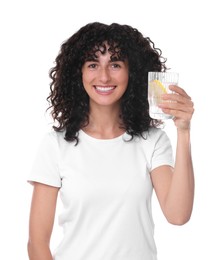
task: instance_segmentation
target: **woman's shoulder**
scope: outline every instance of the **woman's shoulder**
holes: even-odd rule
[[[50,139],[64,139],[65,133],[66,132],[62,131],[59,132],[52,129],[52,130],[47,131],[43,134],[43,138]]]
[[[163,136],[165,135],[166,137],[166,133],[163,129],[154,127],[152,128],[149,129],[149,130],[142,133],[142,139],[145,140],[152,141],[152,140],[156,141],[157,140]]]
[[[62,131],[59,132],[52,129],[52,130],[47,131],[44,133],[43,134],[42,138],[42,142],[49,143],[55,143],[60,146],[62,143],[66,142],[64,138],[65,137],[65,133],[66,132]]]

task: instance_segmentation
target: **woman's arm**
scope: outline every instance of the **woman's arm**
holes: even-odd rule
[[[177,140],[176,157],[174,169],[168,166],[161,166],[153,170],[151,174],[152,182],[163,212],[169,222],[178,225],[182,225],[188,221],[192,213],[194,194],[194,175],[191,155],[190,132],[190,122],[194,111],[191,99],[184,90],[176,86],[172,86],[171,89],[177,93],[173,94],[164,95],[164,100],[165,98],[176,102],[164,103],[161,106],[165,112],[170,114],[175,117],[174,121],[177,128]]]
[[[173,224],[177,225],[181,225],[186,223],[190,218],[193,206],[194,190],[194,176],[192,162],[191,158],[190,143],[190,136],[189,131],[185,133],[179,133],[178,136],[177,148],[175,165],[174,169],[169,166],[161,166],[153,170],[151,174],[152,182],[163,212],[168,221]]]
[[[50,239],[53,227],[56,207],[57,197],[59,188],[54,187],[35,182],[34,187],[32,200],[30,214],[29,230],[28,253],[30,260],[53,260],[49,247]]]

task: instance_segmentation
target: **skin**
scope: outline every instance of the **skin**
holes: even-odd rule
[[[194,176],[191,156],[190,137],[190,124],[194,109],[192,100],[183,89],[177,86],[170,86],[170,89],[176,93],[163,95],[163,100],[170,100],[176,102],[166,102],[160,105],[164,112],[175,116],[174,123],[177,130],[177,138],[176,159],[174,168],[165,165],[157,168],[152,171],[150,176],[162,210],[169,223],[177,225],[183,225],[188,221],[191,215],[193,205],[194,189]],[[120,111],[120,99],[126,90],[128,82],[128,63],[123,61],[111,62],[108,51],[105,55],[98,53],[98,59],[84,64],[82,70],[84,87],[90,98],[90,105],[89,124],[83,130],[88,134],[96,138],[103,139],[108,139],[116,137],[120,135],[125,131],[120,128],[121,123],[119,115]],[[30,220],[28,250],[30,260],[53,260],[49,247],[50,239],[52,231],[58,194],[59,189],[39,183],[34,183],[34,188],[30,214]]]
[[[53,226],[57,199],[59,189],[54,187],[49,186],[39,183],[34,183],[34,187],[32,200],[30,214],[29,233],[28,250],[29,260],[53,260],[49,245]]]
[[[110,61],[110,53],[106,52],[103,56],[99,51],[97,54],[99,58],[95,60],[86,62],[83,66],[82,71],[82,75],[83,83],[84,87],[90,98],[90,105],[89,124],[83,130],[90,135],[97,138],[106,139],[110,139],[118,136],[124,133],[124,130],[119,128],[122,123],[119,116],[120,112],[120,101],[127,88],[128,82],[128,65],[127,61]],[[104,90],[106,91],[99,91]]]
[[[194,195],[194,174],[191,155],[190,132],[190,124],[194,111],[194,105],[190,97],[183,89],[178,86],[170,86],[170,90],[174,91],[176,94],[164,94],[162,99],[172,101],[174,102],[165,102],[159,105],[163,110],[163,112],[170,114],[175,117],[173,118],[177,131],[177,143],[175,164],[174,168],[163,166],[159,167],[152,171],[151,176],[154,187],[163,212],[169,222],[176,225],[183,225],[189,220],[192,212]]]

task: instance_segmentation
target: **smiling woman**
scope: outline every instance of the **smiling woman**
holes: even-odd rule
[[[162,57],[159,49],[154,48],[154,43],[148,38],[144,38],[142,34],[137,30],[127,25],[112,24],[108,26],[100,23],[91,23],[83,27],[62,44],[61,50],[56,60],[56,65],[51,71],[50,75],[52,79],[51,92],[48,99],[51,103],[52,113],[53,118],[58,122],[58,126],[53,127],[57,131],[65,130],[65,140],[79,142],[78,134],[80,129],[89,124],[90,115],[89,94],[87,90],[87,82],[97,75],[98,79],[95,78],[94,82],[88,82],[96,90],[92,94],[98,94],[98,99],[100,94],[110,93],[112,87],[117,86],[118,82],[110,82],[116,80],[123,81],[122,86],[127,87],[127,91],[121,91],[121,86],[112,91],[113,96],[120,99],[119,117],[121,118],[123,130],[127,131],[132,137],[139,135],[148,130],[149,125],[158,125],[159,122],[149,117],[147,95],[147,72],[166,70],[165,61]],[[101,102],[107,102],[105,98],[103,100],[101,95]],[[105,88],[105,86],[110,87],[110,90]],[[99,82],[99,75],[101,78]]]
[[[92,61],[86,61],[82,68],[82,73],[83,85],[87,93],[88,93],[91,110],[92,114],[94,104],[110,106],[114,108],[116,105],[120,110],[120,101],[127,88],[128,84],[128,64],[127,60],[123,61],[114,61],[111,58],[111,54],[107,43],[105,46],[106,51],[102,53],[101,51],[96,52],[96,56],[97,58]]]
[[[194,182],[190,148],[190,122],[193,111],[193,103],[184,90],[177,86],[173,89],[178,95],[172,94],[165,98],[170,100],[164,108],[175,115],[175,124],[178,134],[176,160],[174,165],[171,145],[168,137],[164,131],[156,127],[160,122],[149,117],[149,105],[147,99],[147,71],[165,71],[166,68],[160,52],[149,38],[145,38],[139,31],[127,25],[92,23],[85,26],[63,43],[61,50],[56,59],[56,65],[49,74],[52,80],[49,98],[51,105],[53,119],[58,122],[53,131],[45,135],[29,178],[34,187],[30,218],[30,227],[28,247],[30,260],[81,260],[85,259],[98,260],[156,260],[157,256],[154,238],[154,226],[151,209],[151,198],[154,187],[164,215],[171,224],[182,225],[190,219],[193,204]],[[64,227],[64,238],[52,255],[49,245],[55,216],[58,193],[60,193],[64,207],[58,221]]]

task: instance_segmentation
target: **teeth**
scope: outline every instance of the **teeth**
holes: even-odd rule
[[[107,87],[95,86],[96,90],[103,92],[105,92],[113,90],[115,87]]]

